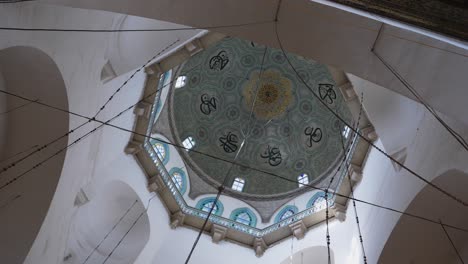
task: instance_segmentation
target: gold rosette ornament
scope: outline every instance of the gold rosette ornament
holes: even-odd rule
[[[270,69],[269,70],[265,70],[261,76],[259,71],[255,71],[251,73],[249,80],[245,85],[243,89],[243,93],[248,111],[250,112],[253,106],[253,112],[257,119],[269,120],[281,116],[287,109],[293,99],[292,92],[292,81],[285,77],[280,72]]]

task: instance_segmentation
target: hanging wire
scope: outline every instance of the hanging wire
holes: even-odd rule
[[[361,246],[363,257],[363,264],[367,264],[367,258],[364,245],[362,233],[360,224],[359,219],[359,218],[355,200],[352,200],[355,216],[359,239]],[[349,184],[350,192],[350,196],[354,198],[354,188],[352,184],[352,180],[350,174],[350,170],[351,162],[347,160],[346,169],[346,173]],[[365,94],[361,93],[360,108],[358,119],[357,118],[356,130],[359,129],[360,122],[363,110],[363,105],[364,95]],[[344,147],[343,142],[345,139],[344,140],[343,135],[341,132],[341,138],[342,138],[341,142],[342,142],[343,150],[344,152]],[[354,136],[354,132],[352,136],[353,138]]]
[[[353,127],[346,121],[321,99],[316,93],[300,75],[297,70],[292,64],[289,58],[284,49],[281,41],[279,37],[278,28],[278,23],[275,23],[275,31],[279,46],[281,50],[286,58],[286,60],[297,76],[301,81],[311,92],[314,97],[331,113],[342,123],[347,126],[363,140],[367,142],[368,144],[381,153],[386,157],[403,168],[407,171],[412,175],[440,192],[458,203],[462,204],[464,206],[468,206],[468,203],[467,203],[444,189],[426,179],[394,158],[388,154],[383,150],[377,146],[370,140],[364,136]]]
[[[218,191],[216,196],[214,200],[202,227],[198,233],[197,237],[186,259],[185,264],[188,264],[202,234],[205,229],[207,224],[216,204],[225,188],[225,187],[229,181],[229,176],[230,172],[234,166],[237,159],[247,140],[250,135],[250,131],[247,136],[244,136],[244,138],[240,145],[240,146],[232,162],[229,162],[230,165],[223,180],[222,184],[218,187]],[[266,55],[267,51],[267,47],[265,47],[262,60],[260,69],[261,69],[258,82],[261,82],[262,81],[261,77],[263,73],[263,69]],[[255,97],[252,106],[250,116],[248,122],[250,122],[250,118],[252,115],[254,110],[256,99]],[[257,94],[258,92],[258,83],[257,84]]]
[[[326,223],[326,237],[328,264],[331,264],[331,239],[329,229],[329,198],[328,200],[329,192],[330,188],[334,180],[334,179],[338,173],[342,168],[343,165],[345,165],[345,170],[347,169],[346,166],[346,158],[349,152],[351,151],[353,144],[354,139],[349,142],[347,147],[345,149],[344,144],[342,140],[343,154],[343,158],[339,164],[338,167],[335,172],[331,178],[329,183],[327,187],[324,192],[325,192],[324,199],[325,197],[326,211],[325,210],[326,217],[325,221]],[[342,135],[342,131],[339,131],[340,135]],[[335,191],[333,194],[336,195]]]
[[[439,220],[440,222],[440,224],[443,230],[451,244],[458,257],[462,264],[464,264],[464,261],[461,256],[454,243],[443,224],[441,220]]]
[[[22,195],[20,194],[15,194],[17,195],[12,195],[5,200],[7,201],[5,201],[0,205],[0,209],[3,209],[10,205],[11,203],[18,199],[22,197]]]
[[[136,225],[143,215],[146,214],[149,209],[151,202],[157,196],[156,194],[149,198],[148,200],[146,208],[142,211],[132,224],[128,230],[126,232],[121,238],[104,260],[102,264],[106,263],[115,251],[120,245],[122,242]]]
[[[93,120],[89,117],[58,108],[56,110],[69,113],[69,114],[81,117],[110,127],[136,135],[149,139],[162,143],[170,145],[180,149],[193,152],[214,159],[235,165],[244,167],[251,170],[258,172],[263,173],[269,176],[287,181],[292,183],[299,184],[300,182],[296,180],[257,168],[243,164],[235,162],[207,153],[202,152],[194,149],[190,149],[182,145],[178,145],[169,141],[158,138],[141,133],[105,122],[98,119]],[[329,191],[330,195],[335,195],[340,197],[348,199],[371,206],[390,211],[408,216],[414,218],[433,223],[439,225],[439,222],[425,217],[395,209],[393,208],[380,205],[367,201],[353,197],[344,195],[334,191]],[[310,184],[304,184],[300,183],[304,186],[313,190],[321,191],[325,192],[325,188],[316,187]],[[444,226],[459,230],[460,231],[468,232],[468,229],[452,225],[444,224]],[[26,100],[32,100],[26,98],[22,97]],[[357,136],[359,134],[353,133]],[[169,85],[173,82],[166,84]],[[11,96],[17,96],[16,94]],[[44,106],[49,106],[45,104]]]
[[[135,104],[131,105],[113,117],[104,122],[99,122],[101,124],[95,128],[80,137],[71,143],[55,152],[55,153],[43,160],[38,163],[31,168],[20,174],[11,179],[4,184],[0,186],[0,190],[15,182],[21,178],[25,175],[41,166],[48,161],[57,156],[61,153],[79,142],[83,139],[92,134],[105,125],[108,124],[123,114],[131,109],[139,103],[143,101],[157,93],[159,89],[138,100]],[[90,123],[97,119],[93,118],[89,118],[86,123]],[[72,113],[67,110],[63,110],[70,113]],[[64,136],[66,136],[71,132],[69,132]],[[166,85],[172,84],[171,82]],[[42,104],[44,103],[39,103]]]
[[[135,75],[148,65],[152,61],[170,48],[178,42],[179,42],[179,38],[177,40],[167,46],[161,50],[156,53],[153,57],[136,70],[134,71],[132,75],[123,82],[121,86],[115,90],[112,94],[100,108],[97,112],[91,119],[92,120],[96,118],[105,108],[113,99],[115,95],[121,91]],[[23,157],[13,162],[2,168],[0,175],[5,172],[14,167],[33,155],[45,149],[64,138],[73,133],[82,127],[88,124],[90,120],[87,121],[70,130],[66,133],[41,146],[34,151]],[[4,90],[0,90],[0,92],[5,94],[29,101],[30,103],[34,103],[38,104],[61,111],[64,110],[56,107],[43,103],[38,100],[31,100],[26,98]],[[72,112],[66,111],[68,113]]]
[[[376,149],[383,154],[388,158],[405,169],[412,175],[418,178],[441,192],[460,203],[467,206],[468,204],[456,197],[452,195],[433,183],[430,182],[402,164],[379,148],[369,140],[358,133],[359,136],[369,143],[372,147]],[[310,89],[314,96],[319,97],[315,93],[305,82],[299,75],[291,63],[283,48],[279,38],[277,27],[277,23],[275,23],[275,30],[281,49],[286,56],[287,61],[296,73],[300,79],[304,82],[309,89]],[[337,116],[339,120],[347,124],[344,120],[340,117],[330,108],[323,102],[319,100],[324,106],[336,116]],[[0,172],[0,174],[5,171],[16,165],[12,164],[2,169],[4,170]],[[280,4],[278,7],[275,18],[275,21],[277,21],[279,10]],[[247,24],[243,24],[231,25],[231,27],[238,26],[246,25],[250,25],[253,23]],[[174,30],[176,29],[163,29],[167,31]],[[42,150],[44,148],[40,148],[36,151]],[[52,142],[58,141],[57,139]],[[47,148],[48,144],[45,145]],[[279,5],[281,2],[279,0]],[[263,23],[262,21],[258,23]],[[218,27],[223,27],[222,25]],[[66,136],[60,137],[62,138]],[[204,28],[207,29],[209,28]],[[26,30],[28,29],[23,29]],[[82,124],[83,125],[86,123]],[[73,131],[75,130],[70,130]]]
[[[407,215],[435,223],[435,221],[422,217],[410,214],[386,207],[380,206],[361,200],[356,199],[353,197],[348,197],[348,198],[353,200],[353,204],[356,201],[362,202],[371,205],[376,206],[380,208],[385,209]],[[433,187],[444,193],[453,199],[454,199],[458,202],[460,202],[464,205],[466,205],[464,202],[453,196],[452,196],[434,185],[430,184]],[[104,262],[108,261],[107,260],[114,251],[115,250],[126,235],[119,241],[119,243],[113,250],[109,255]],[[467,231],[462,228],[458,228],[450,225],[446,225],[441,223],[442,227],[446,226],[454,228],[465,231]],[[404,166],[401,166],[410,172],[412,174],[418,177],[419,178],[420,176],[416,174]],[[390,158],[388,155],[371,143],[372,146],[377,149],[389,158]],[[105,122],[100,126],[98,128],[102,126],[103,125],[111,125],[107,123],[111,121],[112,120]],[[291,67],[294,69],[294,68],[291,64],[285,53],[285,55]],[[33,167],[36,168],[41,165],[44,161]],[[183,30],[185,29],[168,29],[165,31],[170,30]],[[98,122],[100,121],[92,120],[93,118],[87,122],[83,124],[89,123],[91,120],[94,121]],[[86,29],[86,32],[102,32],[100,31],[87,31]],[[276,33],[279,41],[278,33],[277,30],[277,26],[276,28]],[[131,228],[129,230],[131,230],[136,223],[136,221],[135,221]],[[97,128],[94,129],[90,131],[91,133],[95,131],[96,131]],[[80,138],[73,143],[72,144],[79,141],[82,138]],[[326,191],[326,194],[328,194],[328,188],[324,191]],[[362,138],[364,137],[358,133],[357,134]],[[242,25],[231,25],[234,26],[244,26]],[[101,108],[98,113],[104,109],[102,108]],[[29,30],[27,29],[18,29],[21,30]],[[105,103],[107,104],[112,98]],[[306,185],[305,186],[311,187],[313,186]],[[204,29],[208,29],[206,26]],[[309,89],[311,88],[307,86],[307,83],[306,85]],[[328,229],[327,231],[327,237],[328,235]],[[334,194],[339,195],[339,194],[334,193]],[[140,216],[137,220],[141,217],[141,214]],[[229,26],[224,26],[227,27],[231,27]],[[1,29],[6,29],[4,28],[0,28]],[[188,27],[186,30],[189,30]],[[194,28],[189,28],[192,29],[196,29]],[[221,27],[217,27],[215,28],[219,28]],[[116,31],[112,31],[110,32],[114,32]],[[285,51],[281,48],[283,51],[284,52]],[[120,115],[120,114],[116,116],[116,117]],[[354,132],[356,133],[356,131],[352,131]],[[355,129],[350,128],[353,130]],[[65,134],[68,135],[69,133]],[[214,207],[210,208],[213,209]],[[129,231],[126,233],[128,234]],[[124,110],[125,111],[129,109]],[[399,164],[400,166],[402,165],[400,164]],[[150,201],[152,199],[151,197]],[[269,23],[272,21],[268,22]],[[231,163],[234,164],[236,163]],[[289,180],[292,181],[294,180]],[[4,187],[3,185],[2,188]],[[211,213],[212,209],[210,212]],[[208,216],[207,219],[209,218]]]
[[[135,200],[132,204],[119,219],[113,226],[106,234],[103,238],[93,249],[87,256],[82,264],[88,263],[87,262],[94,253],[103,243],[108,237],[116,228],[128,214],[135,205],[137,204],[138,200]]]
[[[44,104],[40,102],[35,102],[58,110],[63,111],[73,115],[79,116],[89,120],[87,123],[91,121],[97,122],[107,126],[109,126],[138,135],[145,137],[151,138],[157,141],[171,145],[180,148],[187,149],[187,148],[165,141],[142,134],[140,134],[134,131],[113,125],[96,119],[92,120],[91,118],[51,106]],[[439,224],[438,222],[428,218],[420,216],[405,212],[392,208],[383,206],[366,201],[347,196],[342,195],[334,192],[331,194],[356,201],[376,207],[387,210],[402,214],[422,220],[430,222]],[[236,165],[243,166],[252,170],[258,171],[274,177],[276,177],[290,182],[299,183],[298,181],[292,180],[288,178],[258,169],[233,162],[224,159],[205,153],[194,150],[191,151],[216,159],[231,163]],[[462,231],[467,231],[467,229],[455,226],[443,224],[446,226]],[[313,186],[307,184],[303,186],[307,186],[312,189],[324,191],[324,189]],[[363,136],[358,133],[355,134],[363,139]],[[35,100],[23,98],[26,100],[34,101]],[[384,153],[384,155],[388,157],[388,154]],[[368,143],[372,143],[370,142],[364,138]],[[375,144],[372,146],[376,148]],[[379,149],[380,152],[384,152],[383,151]],[[39,164],[34,167],[40,166]],[[402,167],[406,168],[406,167],[401,165]],[[0,90],[0,92],[5,92],[3,91]]]
[[[22,105],[15,107],[4,112],[0,113],[0,115],[3,115],[8,114],[14,111],[27,106],[31,104],[32,103],[34,102],[27,102],[29,103],[26,103]],[[35,100],[33,101],[35,102],[40,100],[37,99]]]
[[[141,66],[126,79],[119,88],[116,89],[113,93],[102,106],[92,118],[96,118],[105,108],[113,99],[116,94],[120,92],[123,87],[127,85],[129,81],[133,79],[136,74],[137,74],[146,67],[154,60],[162,54],[167,51],[171,48],[177,43],[180,42],[180,39],[177,39],[164,48],[158,52],[146,62]]]
[[[195,249],[203,232],[205,229],[209,219],[212,214],[217,202],[218,202],[221,195],[224,190],[225,186],[227,183],[229,178],[229,174],[232,169],[234,165],[235,164],[231,164],[231,165],[227,171],[223,181],[221,185],[218,188],[218,192],[213,202],[212,203],[212,207],[211,207],[200,231],[199,231],[195,241],[191,248],[189,254],[186,259],[185,264],[188,264]],[[246,141],[246,139],[244,138],[234,158],[234,162],[238,157]]]
[[[263,67],[264,67],[264,63],[267,52],[267,46],[265,46],[265,47],[261,63],[260,71],[256,86],[256,90],[255,95],[250,112],[249,118],[247,124],[248,127],[249,125],[255,108],[256,102],[260,88],[260,87],[263,83],[263,78],[262,78],[264,70]],[[255,122],[251,129],[247,129],[248,133],[247,132],[246,137],[249,137],[255,126],[257,122],[257,119],[255,119]]]
[[[384,65],[388,69],[392,72],[392,73],[407,89],[431,114],[453,137],[467,152],[468,150],[468,144],[464,138],[441,118],[439,115],[422,97],[399,73],[389,64],[373,49],[372,51],[375,55]]]
[[[294,235],[292,235],[291,238],[290,256],[290,264],[293,264],[293,260],[294,248]],[[293,200],[293,205],[296,206],[295,200]]]
[[[99,33],[127,32],[159,32],[176,31],[199,30],[205,30],[227,28],[243,27],[247,26],[267,24],[275,22],[270,20],[268,21],[261,21],[245,23],[225,25],[215,26],[188,27],[161,28],[139,29],[68,29],[46,28],[39,28],[17,27],[0,27],[0,30],[13,31],[18,31],[54,32],[76,32]]]
[[[0,0],[0,4],[6,4],[15,3],[26,2],[30,2],[35,1],[37,0]]]
[[[5,162],[11,159],[27,152],[35,148],[39,147],[39,145],[35,145],[26,149],[16,153],[0,161],[0,164]]]
[[[380,27],[377,34],[376,38],[371,48],[371,51],[382,63],[403,85],[431,114],[435,118],[455,139],[467,152],[468,150],[468,144],[464,138],[456,131],[442,119],[439,115],[422,97],[405,79],[401,76],[395,68],[394,68],[379,55],[376,50],[376,45],[383,31],[383,29],[386,24],[378,17],[373,15],[374,18],[381,23]],[[467,55],[460,54],[456,54],[466,57],[468,57]]]
[[[399,39],[417,44],[430,48],[435,49],[456,55],[464,57],[468,57],[468,54],[466,54],[442,48],[419,41],[403,37],[399,35],[390,33],[386,33],[385,35],[393,38]],[[387,24],[386,23],[382,21],[381,17],[380,17],[376,15],[369,9],[367,5],[363,5],[366,10],[368,15],[372,16],[375,20],[383,24]],[[364,27],[351,24],[353,26],[357,28],[359,28],[371,31],[375,31],[375,29],[371,28]],[[333,21],[333,23],[338,24],[340,24],[346,27],[349,27],[350,25],[349,23],[337,21]],[[415,33],[422,35],[426,37],[425,35],[419,33]],[[442,41],[437,39],[437,41],[443,42]],[[462,48],[457,46],[455,47],[459,48],[464,49]],[[451,45],[456,46],[450,43],[448,43]],[[394,26],[392,27],[399,28],[395,26]],[[410,31],[411,33],[411,30],[407,30]],[[445,44],[447,43],[442,43]]]

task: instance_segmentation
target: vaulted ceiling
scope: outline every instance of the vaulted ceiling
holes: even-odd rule
[[[229,161],[236,161],[240,166],[235,165],[227,176],[227,172],[231,164],[189,151],[182,152],[191,165],[195,165],[198,174],[217,187],[228,176],[227,186],[231,186],[235,177],[241,177],[247,181],[243,192],[255,195],[277,195],[298,189],[297,176],[307,173],[309,182],[316,182],[329,174],[340,159],[343,147],[342,136],[343,125],[329,112],[325,109],[304,84],[289,65],[282,51],[235,38],[227,38],[193,57],[183,67],[179,76],[186,76],[187,84],[181,88],[175,89],[171,105],[174,129],[181,141],[190,136],[196,141],[196,150],[217,156]],[[340,93],[334,89],[335,83],[328,70],[324,65],[289,54],[288,57],[304,81],[321,96],[323,100],[349,121],[351,114]],[[288,182],[256,170],[279,174],[292,180]]]

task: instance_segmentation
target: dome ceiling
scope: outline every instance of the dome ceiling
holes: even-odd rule
[[[276,195],[294,191],[299,185],[247,168],[250,167],[273,173],[297,181],[297,176],[307,173],[309,182],[316,183],[329,174],[336,166],[342,152],[341,135],[343,128],[333,115],[328,112],[317,100],[289,66],[281,51],[234,38],[226,38],[189,59],[180,70],[179,76],[186,76],[185,85],[172,91],[170,102],[171,127],[178,141],[182,142],[189,137],[193,138],[196,150],[232,161],[239,152],[236,162],[245,166],[233,166],[229,173],[229,179],[226,185],[230,187],[236,177],[243,178],[246,182],[242,193],[255,196]],[[304,80],[319,94],[321,98],[347,120],[351,120],[351,115],[326,66],[288,53],[289,58]],[[207,182],[213,186],[222,183],[231,164],[189,151],[181,151],[187,163]]]

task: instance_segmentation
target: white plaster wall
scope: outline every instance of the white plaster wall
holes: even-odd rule
[[[125,32],[112,34],[112,40],[109,44],[109,49],[107,50],[106,57],[109,61],[118,76],[145,63],[151,58],[159,53],[158,58],[164,57],[171,49],[166,49],[168,46],[175,42],[172,48],[180,47],[195,36],[203,31],[201,30],[181,30],[177,31],[143,32]],[[125,15],[121,15],[113,27],[115,29],[154,29],[179,28],[183,26],[172,23],[145,18]],[[166,51],[161,53],[165,48]]]
[[[150,196],[146,190],[146,179],[132,157],[123,155],[123,150],[130,137],[129,133],[103,129],[88,137],[75,146],[69,149],[58,187],[48,213],[35,242],[30,251],[25,263],[61,263],[66,253],[70,224],[76,210],[73,206],[76,195],[81,187],[91,185],[99,192],[99,187],[116,178],[127,182],[136,192],[145,203]],[[110,35],[103,33],[39,33],[2,31],[0,35],[0,49],[20,45],[36,47],[50,56],[58,66],[64,78],[69,98],[69,107],[71,111],[90,116],[94,115],[100,106],[129,75],[117,78],[103,86],[100,81],[100,70],[103,65]],[[117,15],[108,13],[37,5],[23,5],[2,5],[0,9],[1,24],[7,26],[24,26],[28,27],[41,26],[86,27],[91,25],[102,28],[110,27]],[[139,89],[127,87],[119,94],[98,118],[104,119],[108,118],[137,101],[142,91],[143,81],[137,77],[128,84]],[[114,123],[131,129],[135,120],[131,110]],[[70,136],[69,143],[96,126],[88,124]],[[74,128],[85,121],[71,115],[70,128]],[[38,158],[32,161],[39,162]]]
[[[146,178],[133,158],[122,153],[130,137],[127,133],[107,126],[68,150],[60,182],[45,221],[25,263],[62,263],[69,237],[68,231],[74,214],[73,204],[76,194],[82,186],[94,186],[94,192],[99,192],[101,187],[116,179],[125,182],[132,187],[143,202],[152,196],[146,189]],[[29,45],[39,48],[51,56],[57,64],[66,83],[70,110],[92,116],[114,89],[120,85],[129,74],[115,79],[103,86],[100,82],[100,70],[105,61],[106,45],[110,38],[108,34],[7,32],[0,31],[0,48],[18,45]],[[413,115],[413,121],[420,124],[418,134],[401,134],[414,139],[408,146],[408,157],[406,165],[430,180],[453,167],[467,172],[466,153],[427,115],[420,116],[411,111],[403,114]],[[363,180],[356,192],[357,198],[404,210],[423,185],[420,181],[403,171],[396,173],[387,159],[373,149],[369,156]],[[169,229],[167,211],[158,199],[152,199],[147,213],[151,227],[150,240],[135,263],[183,263],[196,236],[196,232],[187,228]],[[4,25],[38,26],[45,25],[61,25],[65,27],[93,26],[100,27],[111,26],[114,14],[82,10],[72,10],[61,7],[46,7],[38,5],[2,5],[0,19]],[[190,263],[278,263],[289,256],[291,247],[289,239],[267,250],[263,258],[256,258],[252,249],[225,242],[215,245],[209,236],[203,235]],[[398,219],[398,214],[364,205],[357,204],[369,263],[376,263],[387,238]],[[362,263],[352,210],[348,210],[348,218],[343,224],[333,220],[330,225],[331,239],[336,263]],[[144,79],[142,73],[129,83],[98,118],[106,119],[138,100],[142,90]],[[325,233],[323,224],[311,229],[303,240],[294,241],[294,251],[313,246],[325,246]],[[378,107],[365,104],[370,120],[376,123],[377,132],[382,129],[377,121],[380,117]],[[113,124],[133,128],[134,115],[130,111],[117,120]],[[71,141],[96,125],[89,125],[70,137]],[[389,105],[384,114],[394,113],[399,104]],[[70,127],[74,127],[83,121],[71,116]],[[400,96],[392,93],[392,100]],[[405,129],[403,125],[395,129]]]
[[[4,139],[6,144],[2,149],[7,157],[20,153],[2,164],[2,172],[0,176],[0,204],[0,246],[1,252],[6,262],[15,262],[22,261],[33,243],[36,236],[47,213],[50,202],[55,192],[65,157],[65,153],[60,154],[28,174],[22,175],[38,162],[45,159],[67,144],[67,138],[62,136],[68,131],[68,115],[57,111],[52,112],[37,104],[30,104],[24,107],[17,108],[27,102],[14,97],[8,97],[6,101],[7,108],[13,110],[7,114],[8,118],[2,129],[6,132]],[[14,47],[0,50],[0,62],[8,91],[28,98],[37,99],[44,103],[53,104],[64,109],[68,108],[66,89],[59,70],[49,56],[38,49],[30,47]],[[58,137],[62,138],[55,143],[37,153],[35,163],[30,158],[20,162],[16,161],[39,147]],[[7,171],[3,171],[3,167],[12,164]],[[13,184],[7,185],[12,179],[16,179]],[[12,241],[13,236],[17,239]]]
[[[309,0],[297,0],[293,1],[283,1],[280,9],[278,29],[280,37],[286,50],[299,54],[325,64],[330,65],[410,97],[410,93],[371,51],[382,23],[372,18],[362,16]],[[433,107],[455,119],[468,123],[468,117],[457,110],[465,104],[464,100],[467,96],[465,85],[468,81],[468,77],[465,73],[468,68],[467,42],[458,42],[458,47],[448,43],[452,41],[439,36],[443,41],[435,39],[433,33],[423,34],[413,27],[412,31],[404,29],[412,26],[405,24],[397,23],[393,26],[385,25],[375,48],[377,52],[405,78]],[[191,26],[214,26],[240,24],[255,22],[273,21],[278,8],[279,0],[259,0],[255,1],[243,0],[234,1],[226,0],[207,0],[199,2],[183,0],[122,0],[117,2],[113,0],[40,0],[44,2],[85,8],[104,10],[158,19]],[[279,47],[273,23],[267,24],[219,28],[214,30],[222,33],[247,39],[274,47]]]
[[[391,154],[411,144],[417,134],[422,117],[426,114],[423,106],[414,102],[413,100],[401,96],[397,96],[394,92],[370,82],[350,74],[348,74],[348,78],[355,88],[358,94],[363,93],[363,100],[367,111],[370,116],[377,133],[380,137],[383,144],[387,152]]]
[[[148,218],[145,212],[145,206],[134,191],[127,185],[120,181],[106,182],[105,186],[94,186],[100,190],[93,196],[89,202],[76,208],[76,212],[71,223],[69,231],[69,240],[67,246],[67,264],[76,263],[83,263],[89,257],[86,263],[101,263],[108,257],[109,253],[115,249],[114,253],[109,258],[108,263],[133,263],[149,239],[150,231]],[[125,234],[134,225],[130,232],[125,237]],[[120,241],[123,236],[125,240]]]

